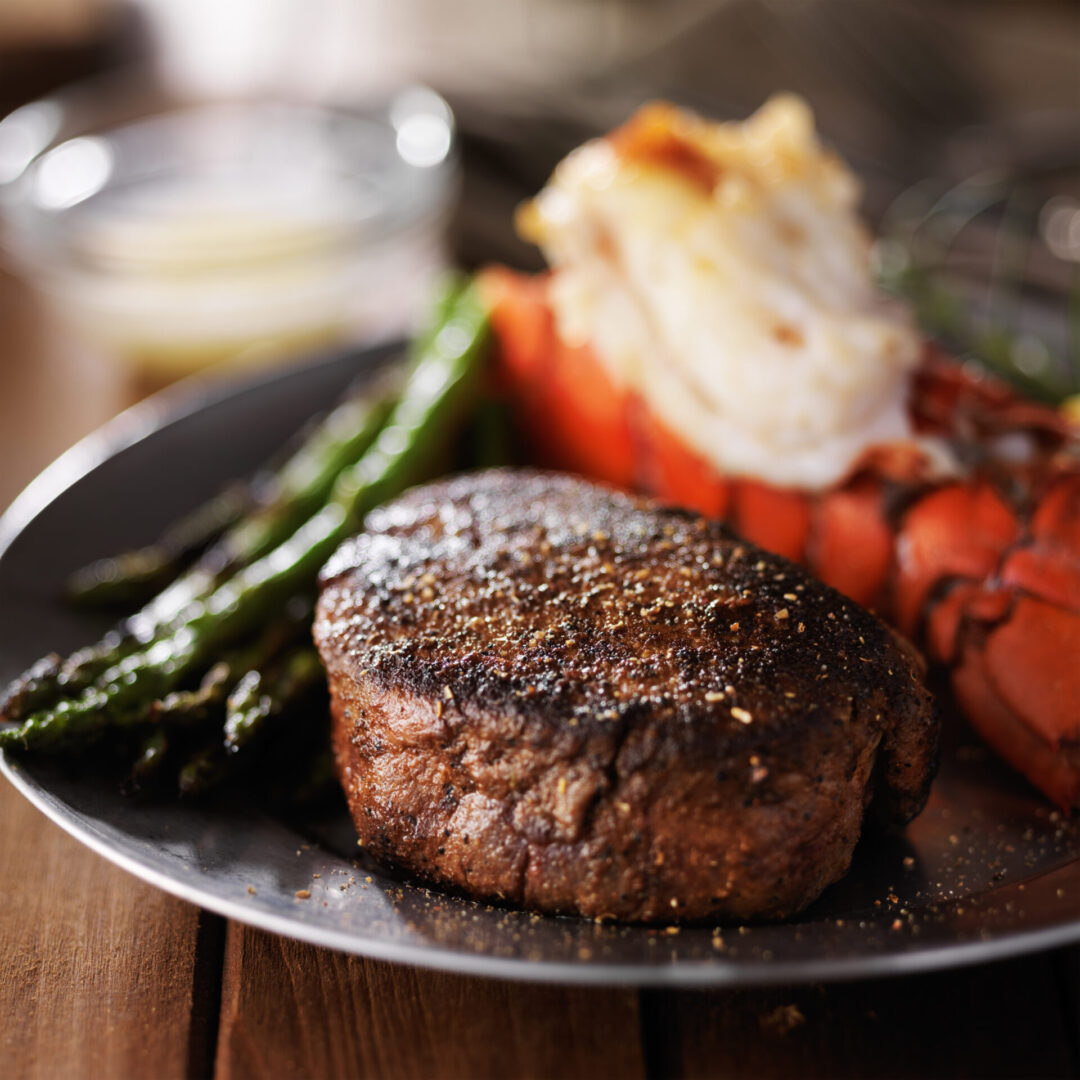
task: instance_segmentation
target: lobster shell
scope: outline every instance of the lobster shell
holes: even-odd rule
[[[918,447],[888,447],[865,454],[844,482],[821,493],[782,489],[754,480],[723,476],[689,449],[635,394],[615,384],[590,348],[562,344],[547,302],[547,280],[493,268],[481,276],[497,341],[497,374],[531,454],[539,464],[576,472],[618,487],[638,490],[722,519],[761,547],[804,563],[821,579],[882,616],[923,647],[930,661],[947,671],[954,696],[969,722],[995,751],[1064,810],[1077,806],[1080,791],[1080,441],[1058,410],[1024,400],[1006,386],[953,361],[928,344],[911,386],[908,406],[915,431],[944,438],[964,467],[960,478],[935,479]]]

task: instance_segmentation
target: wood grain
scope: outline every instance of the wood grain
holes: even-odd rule
[[[207,944],[213,967],[213,925],[204,919],[201,939],[199,912],[120,871],[70,838],[22,799],[6,782],[0,781],[0,879],[5,883],[0,928],[0,1074],[12,1077],[183,1077],[208,1056],[196,998],[211,992],[217,972],[197,962],[197,941]],[[121,372],[77,350],[45,317],[35,297],[19,281],[0,272],[0,324],[4,331],[4,357],[0,364],[0,507],[4,506],[32,476],[72,443],[129,404],[133,396]]]
[[[777,1078],[916,1077],[1064,1077],[1077,1075],[1073,1044],[1076,1018],[1067,1015],[1055,972],[1055,954],[1047,953],[986,966],[871,982],[720,993],[685,992],[643,995],[642,1016],[651,1075],[687,1078]]]
[[[616,1077],[627,1080],[646,1076],[638,1035],[638,998],[633,991],[586,990],[482,980],[408,968],[332,953],[231,923],[227,942],[217,1068],[218,1080],[258,1080],[278,1076],[322,1078],[443,1078]]]
[[[170,897],[115,868],[68,837],[21,798],[6,782],[0,782],[0,879],[5,882],[0,931],[0,1074],[18,1078],[186,1076],[191,1056],[202,1053],[192,1021],[197,973],[195,958],[199,910]]]

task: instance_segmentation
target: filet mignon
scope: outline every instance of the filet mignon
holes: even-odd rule
[[[847,871],[869,801],[900,823],[922,809],[935,765],[938,727],[916,655],[874,617],[783,558],[766,554],[708,519],[557,474],[494,469],[418,488],[370,515],[365,532],[342,546],[324,570],[314,633],[330,678],[336,764],[361,841],[375,855],[427,881],[479,898],[504,900],[545,911],[632,920],[715,917],[782,917],[801,909]]]

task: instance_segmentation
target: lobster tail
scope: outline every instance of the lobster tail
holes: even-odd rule
[[[722,476],[652,413],[646,403],[615,384],[591,349],[562,344],[547,306],[545,281],[498,270],[483,275],[497,339],[499,371],[526,442],[539,462],[639,490],[730,522],[740,533],[761,546],[805,564],[825,582],[877,612],[925,649],[931,662],[948,670],[955,698],[969,721],[993,749],[1063,809],[1080,801],[1080,464],[1075,433],[1055,409],[1025,401],[1001,383],[975,375],[929,346],[912,383],[909,411],[914,430],[947,443],[964,471],[944,482],[931,478],[916,444],[867,453],[847,481],[820,494],[777,488],[756,480]]]

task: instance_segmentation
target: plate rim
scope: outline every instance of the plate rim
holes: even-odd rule
[[[738,963],[718,957],[709,961],[677,960],[661,965],[531,960],[462,952],[440,945],[387,944],[246,907],[243,902],[216,896],[113,847],[84,822],[84,817],[20,772],[18,765],[0,753],[0,772],[27,801],[73,838],[109,862],[158,889],[219,916],[285,937],[347,954],[469,976],[548,984],[651,988],[712,989],[849,982],[922,973],[983,964],[1080,942],[1080,919],[1055,926],[1009,932],[989,940],[976,939],[903,952],[798,961]],[[1052,877],[1066,867],[1043,876]]]
[[[0,750],[0,773],[31,805],[89,850],[152,886],[221,917],[313,945],[373,959],[477,977],[571,985],[654,988],[726,988],[819,982],[841,982],[928,972],[991,962],[1080,942],[1080,911],[1073,920],[1042,927],[1005,931],[992,938],[964,940],[895,952],[789,961],[675,960],[662,964],[618,963],[602,960],[576,962],[512,958],[459,951],[437,943],[420,945],[367,938],[252,908],[204,890],[115,847],[93,829],[84,816],[26,774]],[[382,340],[327,354],[321,359],[257,374],[231,376],[195,375],[136,403],[79,440],[31,480],[0,517],[0,559],[41,513],[105,461],[162,429],[212,405],[274,381],[303,377],[306,371],[353,357],[360,361],[386,354],[400,344],[395,340]],[[1038,876],[1043,883],[1075,866],[1076,860]]]

